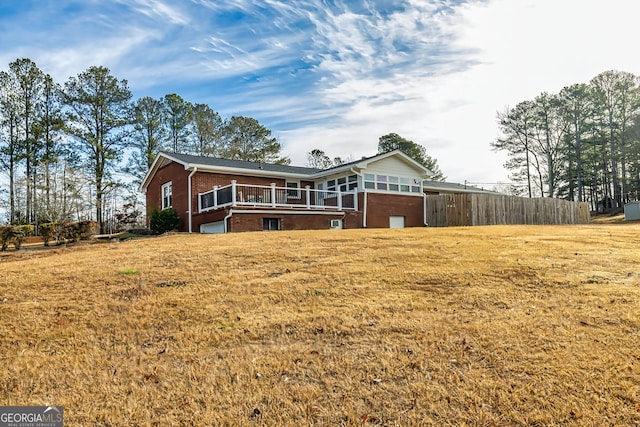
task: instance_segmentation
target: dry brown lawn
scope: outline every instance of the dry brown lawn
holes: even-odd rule
[[[223,235],[176,235],[114,243],[0,254],[0,405],[64,405],[66,426],[346,425],[543,426],[640,426],[640,223],[575,226],[515,226],[247,233]]]

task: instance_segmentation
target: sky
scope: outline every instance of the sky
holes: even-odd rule
[[[135,100],[144,96],[160,97],[175,92],[191,103],[206,103],[224,118],[239,115],[254,117],[276,136],[293,165],[306,166],[308,152],[318,147],[331,157],[353,160],[376,154],[379,136],[394,132],[425,147],[429,155],[436,159],[448,182],[477,184],[485,188],[509,181],[505,154],[492,151],[490,145],[499,135],[495,114],[543,92],[555,93],[573,83],[586,83],[602,71],[617,70],[640,74],[637,21],[640,4],[635,0],[173,0],[0,0],[0,70],[18,58],[29,58],[61,84],[92,66],[106,66],[117,79],[126,79]]]

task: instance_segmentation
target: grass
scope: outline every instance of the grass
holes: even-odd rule
[[[5,405],[63,405],[68,425],[120,426],[125,425],[291,425],[449,425],[454,426],[527,425],[640,425],[640,230],[637,224],[597,224],[585,226],[505,226],[433,229],[312,231],[213,235],[175,235],[149,239],[0,255],[0,401]]]

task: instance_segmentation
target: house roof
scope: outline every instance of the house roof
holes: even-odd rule
[[[140,190],[144,191],[159,168],[160,168],[171,162],[175,162],[184,166],[185,170],[196,169],[202,171],[211,171],[227,173],[245,173],[249,171],[258,176],[283,177],[302,178],[307,177],[320,171],[321,169],[277,164],[253,162],[192,155],[175,153],[160,152],[156,157],[140,186]]]
[[[141,191],[145,190],[158,169],[171,162],[175,162],[184,166],[185,170],[211,171],[236,174],[243,174],[250,170],[252,175],[261,176],[306,179],[316,179],[331,174],[358,169],[365,169],[368,164],[390,157],[395,157],[420,171],[422,178],[433,175],[431,171],[398,149],[390,152],[379,154],[323,170],[314,168],[234,160],[174,153],[160,152],[157,156],[140,186]]]
[[[358,169],[364,169],[371,163],[376,162],[389,157],[396,157],[420,171],[423,177],[433,176],[433,172],[428,169],[400,150],[394,150],[384,153],[378,154],[368,157],[364,157],[358,160],[332,167],[328,169],[322,170],[312,176],[315,178],[345,170]]]
[[[281,173],[300,174],[309,175],[320,171],[320,169],[287,165],[254,162],[248,161],[199,156],[184,154],[172,153],[170,154],[162,152],[161,154],[177,160],[181,163],[205,167],[221,167],[235,169],[265,171],[269,171]]]

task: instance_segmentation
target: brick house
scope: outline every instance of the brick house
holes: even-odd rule
[[[311,168],[222,159],[163,152],[159,153],[140,187],[146,195],[147,219],[153,211],[172,207],[178,212],[180,220],[179,231],[211,233],[270,230],[365,228],[392,228],[425,226],[426,202],[423,181],[432,175],[430,171],[403,153],[396,150],[323,170]]]

